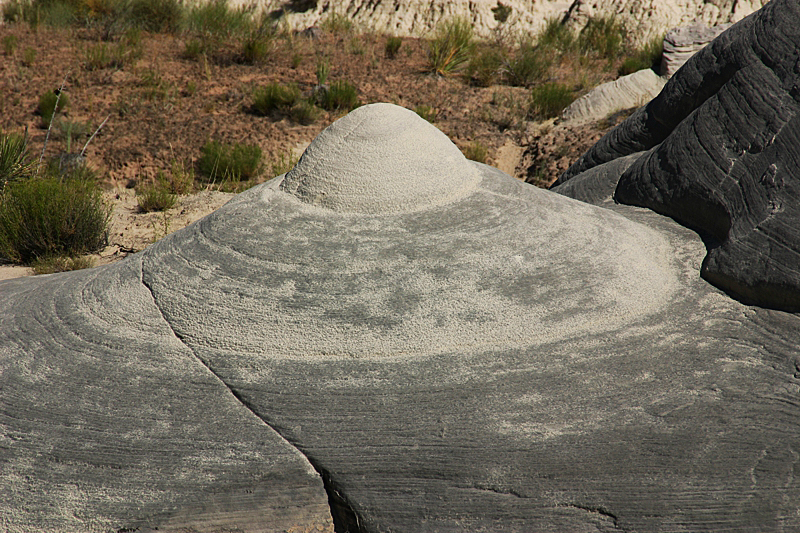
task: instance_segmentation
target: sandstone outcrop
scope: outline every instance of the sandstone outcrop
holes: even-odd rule
[[[444,135],[414,113],[389,104],[365,105],[332,125],[311,144],[293,171],[242,193],[214,213],[124,261],[96,269],[0,283],[0,516],[7,531],[272,531],[324,529],[330,516],[339,531],[736,531],[800,529],[800,478],[794,474],[800,459],[800,352],[796,343],[800,316],[745,306],[695,276],[705,249],[696,234],[660,214],[624,205],[595,206],[527,185],[487,166],[467,161]]]
[[[796,2],[775,0],[765,8],[728,30],[692,58],[670,81],[660,95],[601,140],[578,161],[556,183],[562,183],[588,169],[621,156],[642,151],[647,152],[620,176],[614,198],[620,202],[644,206],[671,217],[703,233],[709,251],[702,268],[703,277],[749,302],[784,309],[800,309],[800,234],[797,230],[800,213],[796,200],[800,194],[800,168],[798,164],[800,95],[797,90],[800,31],[795,23],[800,13]]]

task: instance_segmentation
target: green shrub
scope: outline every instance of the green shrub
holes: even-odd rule
[[[178,195],[190,193],[194,189],[195,179],[194,169],[181,161],[173,160],[170,166],[170,171],[166,178],[165,186],[172,193]]]
[[[141,212],[164,211],[173,207],[176,201],[176,195],[170,191],[167,179],[163,172],[159,172],[158,178],[154,184],[146,185],[137,190],[137,202]]]
[[[10,182],[0,196],[0,254],[13,262],[26,264],[36,259],[58,256],[76,256],[100,250],[106,243],[110,209],[104,203],[100,192],[94,182],[78,179],[62,179],[48,176]]]
[[[300,90],[295,84],[285,85],[277,83],[272,83],[256,88],[253,93],[253,110],[260,115],[268,115],[274,111],[288,112],[300,99]]]
[[[195,4],[188,10],[186,17],[186,26],[189,31],[199,35],[206,39],[224,40],[232,36],[244,35],[252,30],[253,26],[252,13],[253,7],[231,8],[227,0],[212,0]]]
[[[37,53],[35,49],[31,47],[26,47],[23,52],[23,58],[22,62],[24,66],[31,67],[34,63],[37,57]]]
[[[221,181],[238,182],[254,179],[262,169],[262,151],[257,145],[229,144],[222,143],[215,141],[209,141],[203,146],[201,158],[198,162],[198,170],[208,181]]]
[[[12,55],[16,49],[18,42],[18,38],[14,35],[8,35],[2,38],[2,44],[5,55]]]
[[[318,61],[315,72],[317,80],[318,85],[322,85],[325,84],[328,78],[330,68],[329,63],[327,59],[322,59]]]
[[[84,52],[85,59],[84,66],[85,70],[96,70],[108,68],[121,68],[141,57],[142,53],[142,49],[138,46],[134,47],[130,46],[125,40],[114,44],[100,43],[88,49]]]
[[[70,103],[68,96],[62,91],[58,95],[51,91],[47,91],[40,96],[38,107],[38,111],[41,117],[41,122],[44,128],[49,127],[55,113],[60,112],[69,107]]]
[[[242,44],[242,49],[241,53],[242,61],[247,64],[256,64],[264,61],[268,56],[272,46],[272,37],[259,33],[252,33],[245,38]]]
[[[465,75],[473,84],[483,87],[487,87],[495,84],[501,74],[501,70],[506,62],[505,54],[503,50],[495,46],[486,46],[478,49],[471,58],[465,71]]]
[[[34,171],[34,164],[30,156],[28,149],[28,141],[27,134],[22,135],[13,133],[7,134],[0,134],[0,190],[4,189],[6,184],[11,181],[30,177]]]
[[[414,112],[418,114],[422,118],[427,121],[431,123],[435,123],[437,118],[438,111],[430,106],[425,105],[422,105],[415,107]]]
[[[575,98],[573,91],[565,85],[557,83],[547,83],[536,87],[532,90],[529,111],[530,115],[536,118],[543,119],[552,118],[558,116]]]
[[[355,86],[346,81],[341,81],[332,82],[329,88],[321,93],[320,103],[323,108],[330,111],[337,110],[341,110],[350,111],[359,105],[358,94]]]
[[[393,36],[387,39],[384,50],[387,58],[391,59],[395,58],[402,44],[402,38]]]
[[[542,48],[554,50],[561,52],[567,52],[573,49],[575,45],[575,35],[563,22],[556,17],[547,19],[544,28],[537,37],[537,45]]]
[[[508,62],[506,66],[506,79],[511,85],[528,87],[545,79],[548,75],[553,59],[551,51],[547,48],[536,44],[528,38],[521,41],[514,55]]]
[[[631,52],[629,56],[623,62],[618,71],[619,75],[625,75],[645,69],[650,68],[658,72],[659,67],[662,59],[663,49],[663,36],[657,36],[648,41],[641,47]]]
[[[625,37],[625,31],[621,24],[612,16],[607,17],[600,17],[590,18],[587,24],[580,33],[578,39],[578,48],[585,53],[595,53],[601,58],[612,60],[617,58],[622,50]]]
[[[465,18],[457,17],[441,23],[437,26],[436,35],[429,43],[428,66],[428,71],[443,76],[456,70],[468,61],[474,47],[472,26]]]
[[[487,163],[488,157],[488,151],[487,147],[478,141],[474,141],[465,148],[463,152],[466,158],[478,162],[483,163]]]
[[[208,43],[199,38],[191,38],[185,42],[184,46],[183,57],[187,59],[195,60],[199,58],[201,55],[209,53],[211,49]]]

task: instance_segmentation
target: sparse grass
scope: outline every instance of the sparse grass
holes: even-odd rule
[[[651,68],[657,72],[661,62],[663,51],[663,35],[659,35],[649,40],[642,46],[630,52],[618,70],[619,75],[626,75],[644,69]]]
[[[290,150],[286,152],[281,152],[272,156],[270,164],[270,175],[273,177],[281,175],[289,171],[297,164],[298,160]]]
[[[228,144],[215,141],[209,141],[203,146],[201,158],[198,162],[198,169],[200,173],[208,182],[239,182],[252,180],[257,177],[262,168],[262,152],[259,146],[253,145],[245,145],[238,143]]]
[[[364,43],[362,37],[358,35],[353,35],[349,40],[347,45],[347,49],[348,53],[355,55],[364,55],[366,51],[366,48]]]
[[[457,70],[467,63],[474,47],[472,26],[465,18],[456,17],[437,25],[436,34],[429,44],[428,64],[427,68],[429,72],[439,75],[444,76]]]
[[[29,154],[27,132],[24,134],[18,134],[14,133],[4,134],[0,134],[0,192],[4,189],[7,183],[13,181],[30,177],[34,171],[35,165]]]
[[[431,123],[435,123],[437,118],[438,111],[430,106],[425,105],[421,105],[414,108],[414,112],[418,114],[422,118],[427,121]]]
[[[572,50],[574,48],[576,39],[574,33],[556,17],[547,19],[544,29],[538,36],[536,41],[538,46],[552,51],[565,52]]]
[[[324,58],[318,61],[316,67],[315,73],[318,85],[324,85],[327,81],[330,69],[329,61]]]
[[[182,161],[174,160],[171,162],[169,174],[165,174],[165,184],[168,191],[177,195],[182,195],[190,193],[194,190],[195,182],[195,176],[194,169]]]
[[[474,141],[468,145],[463,151],[465,157],[470,160],[486,164],[488,159],[488,150],[485,145],[478,141]]]
[[[531,39],[522,39],[512,58],[507,62],[506,69],[506,79],[512,85],[528,87],[545,79],[549,75],[549,71],[553,63],[553,54],[551,50],[544,46],[538,45]]]
[[[140,84],[143,88],[143,95],[145,99],[150,100],[164,101],[168,100],[173,96],[174,90],[173,85],[164,79],[160,71],[154,68],[147,68],[141,73]]]
[[[122,68],[140,58],[143,52],[140,46],[136,45],[132,45],[126,40],[122,40],[114,44],[99,43],[85,50],[84,54],[85,58],[84,67],[87,70],[95,70],[109,68]]]
[[[173,207],[176,201],[176,195],[169,190],[169,186],[167,178],[163,172],[160,172],[154,184],[145,185],[137,189],[137,202],[141,212],[164,211]]]
[[[303,125],[308,125],[313,123],[320,117],[320,110],[311,102],[307,100],[300,100],[292,106],[289,112],[290,117],[296,122]]]
[[[55,94],[54,92],[49,90],[42,94],[39,99],[38,109],[41,119],[41,123],[44,128],[47,128],[50,124],[56,112],[62,112],[69,107],[70,103],[69,97],[62,91],[60,95]],[[56,109],[56,104],[59,107]]]
[[[22,62],[24,66],[28,67],[32,67],[36,60],[37,54],[36,50],[31,47],[26,47],[23,52],[23,58]]]
[[[242,42],[241,53],[242,62],[248,64],[256,64],[265,61],[272,49],[273,43],[271,36],[263,34],[259,32],[254,32],[247,36]]]
[[[331,13],[321,22],[320,27],[324,30],[337,35],[340,35],[348,33],[353,30],[353,22],[346,17],[337,13]]]
[[[146,31],[160,33],[174,33],[180,30],[184,22],[185,10],[180,0],[131,0],[127,6],[125,16],[128,22],[132,26]]]
[[[94,267],[95,262],[94,258],[90,256],[77,257],[61,256],[52,256],[54,257],[39,258],[32,260],[31,266],[35,275],[39,275],[78,270]]]
[[[72,149],[72,143],[75,138],[86,135],[90,129],[89,125],[82,122],[62,119],[55,121],[56,127],[65,140],[66,153],[71,153]]]
[[[531,93],[529,115],[534,118],[543,119],[552,118],[557,116],[575,99],[575,95],[571,89],[565,85],[557,83],[546,83],[534,88]]]
[[[487,87],[495,84],[498,80],[501,74],[502,69],[506,63],[505,51],[501,48],[490,44],[491,45],[480,46],[470,59],[465,71],[466,78],[472,83],[478,86]]]
[[[400,49],[402,44],[402,39],[399,37],[394,36],[387,38],[384,49],[385,55],[388,59],[394,59]]]
[[[9,56],[13,55],[17,47],[18,41],[17,37],[14,35],[5,35],[2,40],[2,45],[5,55]]]
[[[47,176],[10,182],[0,196],[0,255],[16,263],[28,264],[37,259],[58,256],[77,256],[96,251],[102,248],[106,242],[110,208],[105,205],[100,192],[95,183],[87,180]]]
[[[341,80],[331,83],[329,88],[321,94],[320,104],[325,109],[329,111],[338,110],[342,110],[349,111],[359,106],[358,93],[354,85],[346,81]]]
[[[264,116],[268,115],[274,111],[287,112],[300,100],[300,91],[296,84],[285,85],[277,83],[272,83],[256,88],[253,93],[253,103],[252,107],[255,112]]]
[[[585,53],[595,53],[601,58],[610,60],[614,60],[621,54],[626,36],[626,32],[621,23],[613,16],[606,17],[595,17],[588,20],[587,24],[580,33],[577,41],[579,50]]]

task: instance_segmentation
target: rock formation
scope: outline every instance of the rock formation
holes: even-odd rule
[[[620,176],[614,198],[620,202],[644,206],[676,219],[702,233],[709,251],[702,268],[703,277],[749,302],[784,309],[800,309],[800,235],[797,231],[800,209],[796,200],[800,194],[800,167],[798,163],[800,95],[797,88],[799,82],[800,30],[796,24],[800,10],[794,1],[775,0],[762,10],[731,28],[692,58],[670,81],[660,95],[601,140],[560,178],[557,185],[595,166],[635,152],[647,152]]]
[[[731,24],[721,24],[710,28],[696,23],[691,25],[674,28],[667,32],[663,42],[663,50],[660,73],[668,79],[696,53],[707,45],[721,33],[729,28]]]
[[[331,517],[338,531],[735,531],[800,529],[800,450],[800,354],[796,342],[800,316],[744,306],[695,276],[704,248],[695,234],[663,216],[630,206],[597,207],[527,185],[490,167],[467,161],[442,133],[410,111],[386,103],[361,107],[323,131],[290,172],[241,194],[213,214],[121,262],[96,269],[0,282],[0,511],[6,531],[272,531],[324,529]]]

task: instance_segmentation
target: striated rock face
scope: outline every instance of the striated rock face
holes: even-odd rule
[[[648,207],[678,220],[706,235],[708,254],[702,266],[703,277],[748,301],[769,307],[800,309],[800,204],[796,201],[800,196],[800,72],[800,6],[794,1],[774,0],[767,7],[728,30],[692,58],[669,82],[660,95],[595,145],[559,179],[559,184],[597,165],[634,152],[648,151],[620,176],[614,197],[619,202]]]
[[[729,28],[731,24],[721,24],[710,28],[696,23],[691,25],[671,29],[664,38],[661,68],[661,75],[669,78],[698,51],[703,48],[721,33]]]

